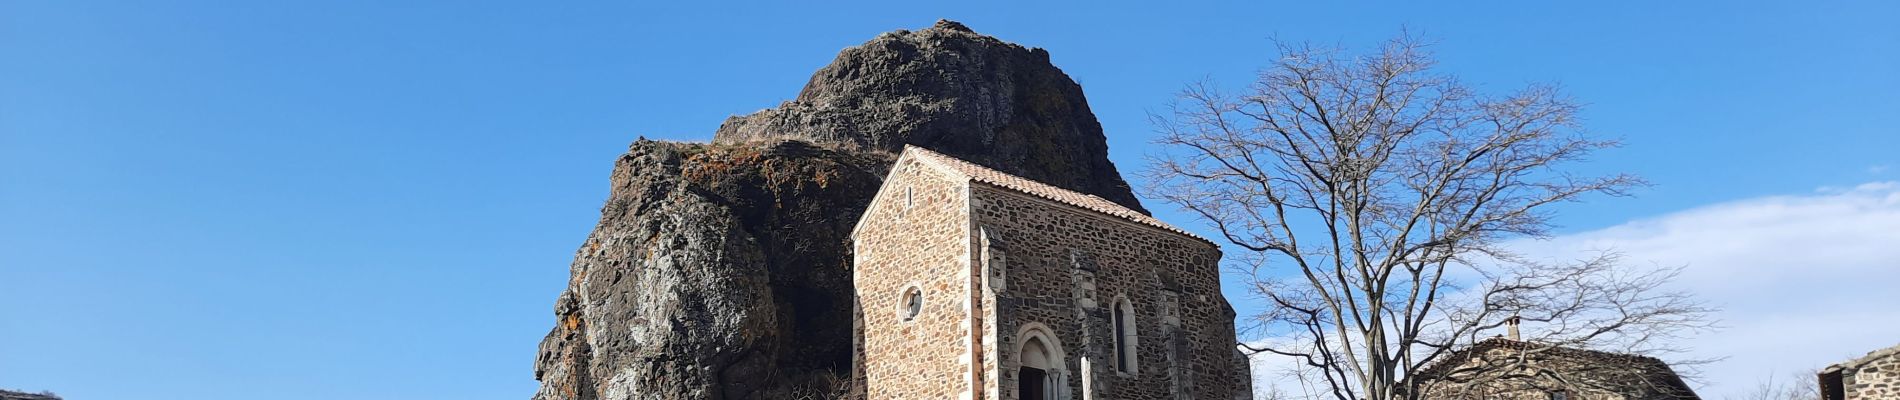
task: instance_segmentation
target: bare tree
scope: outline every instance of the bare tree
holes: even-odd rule
[[[1594,194],[1620,196],[1643,181],[1627,174],[1583,176],[1563,168],[1615,143],[1582,135],[1576,116],[1579,107],[1552,86],[1533,86],[1503,97],[1481,96],[1451,77],[1431,71],[1435,61],[1416,40],[1400,36],[1367,55],[1348,55],[1336,49],[1280,44],[1280,56],[1243,94],[1226,94],[1206,82],[1188,87],[1168,115],[1154,115],[1164,149],[1147,171],[1147,192],[1207,221],[1237,253],[1229,259],[1252,278],[1252,291],[1272,305],[1255,316],[1257,334],[1279,339],[1274,346],[1248,346],[1251,350],[1295,358],[1317,374],[1338,400],[1417,398],[1421,390],[1415,374],[1516,316],[1535,325],[1527,342],[1546,346],[1595,348],[1649,354],[1669,351],[1668,341],[1686,329],[1706,328],[1708,309],[1685,294],[1665,289],[1677,268],[1629,268],[1609,251],[1566,262],[1547,262],[1513,253],[1501,245],[1507,240],[1547,236],[1552,206]]]
[[[1815,382],[1816,371],[1811,370],[1803,372],[1791,374],[1789,379],[1777,380],[1771,375],[1758,384],[1756,388],[1743,396],[1742,400],[1820,400],[1821,398],[1818,382]]]

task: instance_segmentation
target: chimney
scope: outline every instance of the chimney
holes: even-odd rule
[[[1506,324],[1508,332],[1508,339],[1514,341],[1521,341],[1520,331],[1519,333],[1520,318],[1514,315],[1506,320]]]

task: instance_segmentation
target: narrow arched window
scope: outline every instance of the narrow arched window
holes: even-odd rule
[[[1137,373],[1137,343],[1138,335],[1136,331],[1135,316],[1132,304],[1128,299],[1123,298],[1118,300],[1112,312],[1112,320],[1116,371],[1123,373],[1132,374]]]

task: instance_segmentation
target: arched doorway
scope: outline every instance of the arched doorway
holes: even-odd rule
[[[1066,358],[1061,341],[1051,334],[1048,327],[1039,323],[1026,323],[1016,337],[1016,364],[1015,400],[1067,400],[1069,396]]]
[[[1054,385],[1050,381],[1052,366],[1051,358],[1047,347],[1039,337],[1031,337],[1024,344],[1021,355],[1021,364],[1018,376],[1018,400],[1053,400],[1055,396],[1050,392]]]

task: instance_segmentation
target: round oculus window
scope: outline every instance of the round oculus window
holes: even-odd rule
[[[900,299],[899,317],[904,321],[910,321],[916,318],[921,312],[923,300],[920,288],[912,286],[906,289]]]

